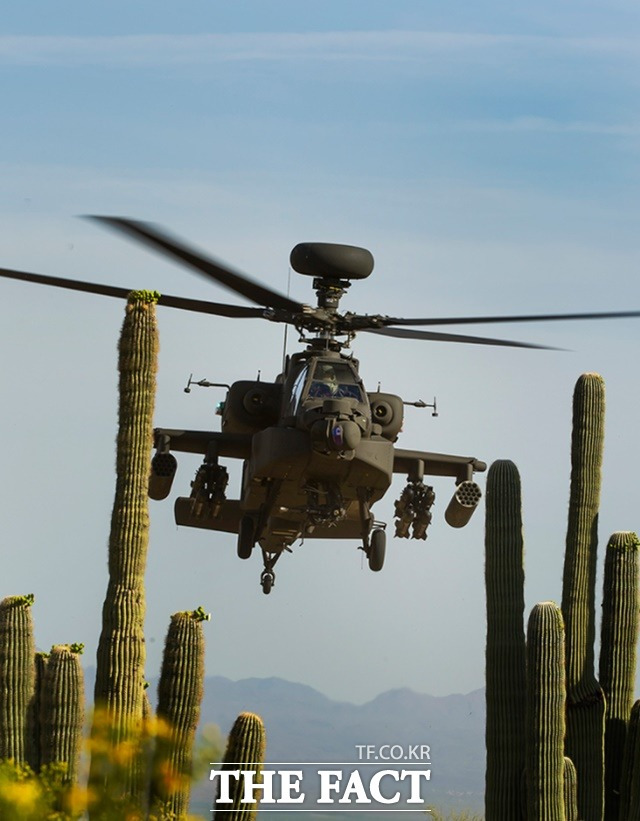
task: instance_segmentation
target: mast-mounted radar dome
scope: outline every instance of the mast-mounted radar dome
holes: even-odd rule
[[[367,278],[372,272],[374,265],[373,255],[367,249],[349,245],[326,243],[307,242],[296,245],[291,252],[290,259],[291,265],[296,272],[310,276],[331,279],[343,279],[354,280]]]

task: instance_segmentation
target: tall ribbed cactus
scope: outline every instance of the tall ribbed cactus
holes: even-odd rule
[[[565,821],[564,810],[564,776],[565,764],[563,747],[565,727],[565,707],[566,703],[564,626],[561,611],[552,601],[535,604],[528,621],[527,638],[527,699],[526,722],[526,750],[527,818],[531,821]]]
[[[43,682],[41,701],[41,765],[52,763],[63,763],[67,765],[67,780],[71,782],[76,781],[80,754],[84,717],[84,678],[79,656],[82,651],[82,645],[55,645],[51,650],[46,667]]]
[[[595,617],[595,587],[597,548],[597,530],[604,434],[604,382],[598,374],[582,374],[575,387],[573,402],[573,422],[571,452],[571,484],[562,596],[562,612],[566,626],[567,714],[566,752],[576,767],[578,783],[578,803],[580,818],[586,821],[601,821],[603,815],[604,795],[604,699],[602,691],[595,677],[594,664]]]
[[[10,759],[21,765],[33,758],[33,752],[31,748],[32,732],[30,725],[30,705],[34,697],[35,679],[35,652],[31,606],[34,601],[34,595],[30,594],[25,596],[10,596],[0,601],[0,759]]]
[[[619,813],[620,780],[624,747],[633,700],[636,665],[636,648],[638,636],[638,611],[640,603],[638,592],[638,549],[640,544],[635,533],[629,532],[613,533],[608,543],[605,558],[599,675],[606,702],[605,729],[605,821],[618,821]]]
[[[29,764],[31,768],[35,773],[39,772],[42,762],[41,737],[41,706],[44,683],[44,677],[49,655],[43,652],[35,652],[35,668],[34,694],[29,707],[29,729],[31,741],[29,745],[30,751]]]
[[[178,820],[185,817],[189,806],[193,744],[199,719],[204,683],[204,662],[205,646],[202,622],[210,617],[201,607],[194,611],[177,613],[172,616],[165,643],[158,693],[157,719],[167,725],[159,730],[153,762],[150,804],[152,810],[162,808],[163,812],[172,813]]]
[[[95,691],[95,704],[98,711],[107,710],[113,724],[114,744],[131,732],[131,725],[141,721],[143,710],[145,648],[143,630],[145,611],[144,575],[146,564],[149,525],[147,489],[152,442],[152,421],[154,405],[158,342],[155,314],[155,305],[158,295],[151,292],[132,292],[129,297],[119,344],[119,417],[116,464],[116,486],[109,542],[109,579],[102,615],[102,630],[98,646]]]
[[[487,821],[513,821],[518,818],[522,802],[521,783],[524,764],[525,680],[524,591],[523,545],[520,478],[516,466],[507,459],[493,462],[488,472],[486,490],[485,571],[487,606],[486,679],[486,771],[485,812]]]
[[[254,783],[258,781],[265,754],[266,742],[264,725],[260,717],[252,713],[244,712],[237,717],[229,735],[224,758],[223,770],[253,770],[257,772]],[[225,805],[225,809],[217,808],[214,817],[214,821],[255,821],[258,806],[258,802],[250,803],[243,803],[242,799],[244,791],[244,777],[237,779],[231,779],[231,785],[230,796],[232,803]]]

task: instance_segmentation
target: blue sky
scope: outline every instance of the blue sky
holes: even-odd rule
[[[3,266],[231,302],[230,295],[81,219],[79,213],[121,214],[156,221],[282,292],[287,288],[289,250],[302,240],[342,241],[371,248],[377,263],[372,278],[351,288],[344,308],[409,316],[639,308],[639,11],[631,2],[549,4],[381,2],[354,0],[318,3],[244,2],[14,4],[4,10],[0,42],[3,124],[0,130],[0,231]],[[361,568],[355,545],[309,543],[281,562],[273,595],[264,598],[258,586],[259,562],[238,562],[233,537],[175,529],[170,504],[153,505],[148,580],[149,676],[157,670],[169,613],[201,604],[214,613],[209,631],[208,672],[233,677],[278,675],[307,683],[337,698],[361,701],[400,685],[435,694],[467,691],[483,685],[484,614],[482,516],[457,533],[441,519],[452,488],[439,482],[437,513],[427,543],[390,540],[386,569],[376,576]],[[38,645],[83,640],[91,663],[99,634],[113,478],[116,397],[115,348],[123,308],[116,302],[2,281],[0,309],[6,471],[3,594],[35,591]],[[569,349],[569,353],[518,351],[359,338],[354,345],[366,382],[412,399],[438,397],[439,418],[409,410],[401,446],[515,460],[523,475],[527,550],[527,602],[559,597],[568,490],[570,402],[573,385],[581,371],[599,370],[608,384],[608,420],[600,541],[617,529],[639,529],[635,491],[638,323],[515,326],[503,335]],[[282,334],[273,326],[181,315],[160,310],[161,354],[156,424],[171,427],[215,427],[214,391],[181,392],[189,374],[219,382],[275,376],[281,358]],[[186,494],[197,463],[182,458],[175,491]],[[377,510],[390,524],[400,480]],[[296,277],[290,286],[296,299],[311,301],[308,280]]]

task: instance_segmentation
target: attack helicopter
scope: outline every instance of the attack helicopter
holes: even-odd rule
[[[196,453],[203,457],[187,496],[177,497],[174,508],[176,524],[236,534],[238,558],[249,559],[257,545],[262,556],[261,588],[268,595],[275,581],[274,564],[297,540],[320,539],[357,540],[372,571],[381,571],[385,560],[386,524],[376,520],[372,508],[387,492],[396,473],[406,476],[406,484],[395,502],[395,537],[426,539],[436,492],[424,477],[452,477],[454,492],[443,515],[449,526],[465,527],[483,496],[474,476],[486,470],[486,463],[474,457],[405,449],[395,446],[403,426],[404,406],[433,407],[422,401],[409,402],[394,394],[366,390],[359,373],[359,361],[347,350],[359,331],[400,338],[544,349],[545,345],[431,330],[417,330],[414,326],[637,317],[640,311],[439,318],[406,318],[339,311],[340,300],[352,283],[368,278],[375,264],[368,249],[343,244],[302,242],[289,255],[292,269],[311,278],[317,305],[302,305],[197,250],[152,224],[120,217],[95,216],[90,218],[143,244],[244,297],[259,307],[232,305],[161,294],[157,305],[233,318],[258,318],[295,327],[305,348],[285,358],[283,370],[273,381],[241,380],[228,385],[189,378],[186,392],[194,385],[227,389],[217,411],[221,418],[221,431],[155,428],[155,452],[150,465],[149,496],[157,501],[169,497],[177,467],[176,452]],[[126,299],[131,289],[0,268],[2,277]],[[240,498],[227,498],[228,472],[220,459],[242,460]]]

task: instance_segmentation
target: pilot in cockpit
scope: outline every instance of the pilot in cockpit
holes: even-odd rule
[[[353,384],[353,376],[350,370],[343,377],[344,381],[339,381],[336,371],[333,365],[326,363],[319,363],[316,368],[313,380],[309,389],[308,398],[340,398],[347,397],[360,399],[360,391],[357,385]]]
[[[339,384],[333,366],[329,364],[319,364],[316,369],[313,380],[308,393],[309,398],[323,398],[334,397],[338,394]]]

